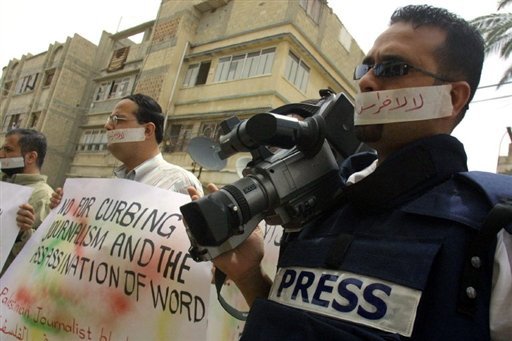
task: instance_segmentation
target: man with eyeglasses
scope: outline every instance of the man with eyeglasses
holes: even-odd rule
[[[202,191],[202,186],[198,179],[190,172],[176,165],[171,164],[164,160],[158,146],[163,140],[164,117],[160,106],[154,99],[142,94],[135,94],[123,98],[115,107],[105,126],[109,140],[108,149],[123,164],[114,171],[116,177],[130,179],[150,185],[186,194],[188,185]],[[120,139],[119,133],[123,133]]]
[[[337,208],[297,232],[286,233],[282,239],[277,275],[273,282],[262,270],[260,263],[263,256],[261,233],[258,229],[239,247],[214,259],[215,265],[234,281],[251,307],[241,340],[490,340],[510,340],[512,335],[511,237],[512,225],[505,204],[493,207],[501,198],[512,198],[512,182],[510,177],[487,173],[467,172],[466,157],[462,144],[450,134],[463,117],[479,83],[484,56],[484,43],[479,33],[464,20],[443,9],[422,5],[399,8],[392,15],[389,28],[378,37],[362,64],[355,69],[354,78],[359,80],[360,93],[356,96],[354,118],[358,138],[377,151],[377,156],[372,159],[366,154],[353,155],[344,162],[341,175],[347,174],[346,185]],[[192,199],[199,197],[191,190]]]
[[[149,185],[181,193],[188,194],[187,188],[191,186],[202,193],[202,186],[199,180],[190,172],[179,166],[170,163],[165,160],[160,152],[159,145],[163,139],[163,130],[165,117],[159,104],[152,98],[143,94],[134,94],[122,98],[115,106],[104,127],[107,132],[108,143],[107,147],[114,157],[123,163],[114,170],[115,177],[133,180]],[[58,188],[52,198],[52,208],[56,207],[60,202],[63,194],[62,189]]]
[[[47,147],[46,137],[40,132],[32,129],[18,128],[7,131],[3,144],[0,149],[0,166],[3,174],[2,181],[24,186],[32,187],[33,190],[28,202],[20,206],[17,212],[16,221],[17,225],[20,230],[16,240],[8,256],[1,272],[0,277],[7,269],[14,259],[20,252],[30,237],[50,212],[50,199],[54,190],[47,183],[47,176],[40,173],[45,158]]]

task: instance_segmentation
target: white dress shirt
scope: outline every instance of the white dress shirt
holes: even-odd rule
[[[170,190],[188,195],[187,188],[191,186],[195,187],[202,196],[203,192],[202,186],[199,180],[190,172],[179,166],[170,163],[165,160],[160,152],[159,154],[152,158],[147,160],[129,172],[123,164],[114,170],[114,175],[118,178],[128,179],[132,180],[164,189]]]

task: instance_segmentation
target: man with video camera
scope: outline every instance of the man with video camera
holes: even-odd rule
[[[390,27],[378,37],[362,64],[355,69],[354,78],[359,80],[360,93],[356,99],[354,119],[358,138],[376,150],[378,156],[374,161],[366,154],[357,154],[344,161],[341,171],[346,186],[336,206],[298,232],[283,235],[276,279],[272,281],[262,270],[263,244],[260,230],[256,229],[244,243],[214,259],[215,266],[236,283],[251,308],[241,340],[309,339],[368,340],[504,340],[512,336],[512,305],[511,275],[512,231],[508,205],[500,201],[512,198],[512,181],[510,177],[478,172],[467,172],[466,157],[462,144],[450,134],[463,117],[479,83],[484,56],[484,43],[478,32],[462,19],[443,9],[422,5],[399,8],[392,14]],[[191,198],[199,199],[198,193],[190,189]],[[209,185],[209,191],[216,191],[215,185]]]

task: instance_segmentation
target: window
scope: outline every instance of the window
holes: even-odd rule
[[[198,85],[205,84],[207,79],[211,63],[210,60],[206,62],[202,62],[198,64],[194,64],[190,65],[187,71],[183,85],[186,87],[192,87]]]
[[[5,82],[3,90],[3,96],[8,96],[9,94],[9,92],[12,86],[12,81],[8,81],[10,82]]]
[[[271,74],[275,52],[275,48],[269,48],[263,50],[232,56],[220,58],[218,64],[214,81],[216,82],[243,79],[260,75]]]
[[[183,85],[186,87],[191,87],[195,85],[196,83],[197,76],[199,71],[199,64],[192,64],[194,65],[190,65],[187,71]]]
[[[202,122],[200,128],[200,136],[204,136],[209,138],[216,142],[218,142],[221,134],[221,128],[219,122],[213,121],[209,121],[205,122]]]
[[[35,112],[31,114],[29,122],[29,128],[36,128],[36,127],[41,115],[41,112]]]
[[[271,72],[274,58],[275,48],[271,48],[257,52],[249,53],[246,60],[243,73],[241,78],[246,78],[256,76],[262,74],[270,74]]]
[[[48,70],[45,72],[45,76],[43,84],[44,87],[49,86],[50,86],[54,77],[55,73],[55,69],[50,69],[52,70]]]
[[[80,141],[77,147],[77,151],[88,151],[92,152],[105,150],[107,145],[107,138],[105,130],[101,129],[93,129],[91,130],[85,130],[81,137]]]
[[[38,73],[26,76],[18,80],[16,91],[16,94],[21,94],[30,91],[34,90],[36,82],[38,77]]]
[[[222,80],[226,80],[230,62],[231,61],[231,57],[225,57],[219,59],[219,64],[218,64],[216,73],[214,81],[217,82]]]
[[[7,132],[8,130],[17,128],[21,127],[21,114],[11,114],[5,116],[2,128],[2,132]]]
[[[108,67],[107,68],[107,72],[112,72],[123,69],[127,58],[128,56],[130,47],[128,46],[129,47],[124,47],[116,50],[114,51],[112,56]]]
[[[287,66],[285,72],[285,77],[303,92],[306,92],[307,86],[309,79],[309,74],[310,68],[301,60],[290,51]]]
[[[242,73],[242,72],[244,65],[245,57],[245,53],[244,55],[240,55],[234,56],[232,57],[228,68],[227,79],[228,80],[232,80],[239,79]]]
[[[120,98],[130,94],[132,81],[131,77],[124,77],[126,78],[121,78],[100,83],[97,88],[94,97],[94,101],[100,101],[109,99]]]
[[[169,153],[174,152],[183,152],[187,150],[188,144],[191,138],[193,125],[191,124],[186,125],[182,124],[172,124],[170,127],[169,132],[166,139],[164,147],[164,151]]]
[[[348,32],[345,28],[346,27],[342,27],[339,36],[339,41],[346,50],[349,51],[351,46],[352,38]]]
[[[100,101],[105,99],[107,89],[109,86],[109,84],[107,83],[103,83],[99,85],[96,91],[94,98],[95,101]]]
[[[114,80],[111,85],[110,90],[108,94],[108,99],[115,98],[120,98],[128,94],[128,87],[130,82],[130,78],[124,78],[122,79]]]
[[[300,0],[300,4],[305,10],[308,15],[309,16],[313,19],[315,23],[318,23],[320,18],[321,8],[321,0]]]

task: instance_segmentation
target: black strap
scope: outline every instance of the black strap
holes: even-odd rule
[[[495,241],[498,232],[508,224],[512,223],[512,202],[497,203],[490,212],[478,234],[470,241],[467,250],[464,270],[459,291],[458,311],[470,315],[474,315],[476,308],[476,296],[480,293],[481,283],[481,278],[479,273],[481,269],[481,263],[491,246]]]
[[[218,300],[223,308],[227,312],[232,316],[239,320],[246,321],[248,314],[248,312],[244,312],[240,311],[232,306],[222,297],[221,292],[222,287],[226,279],[226,274],[221,271],[216,267],[214,274],[215,283],[217,295]]]

